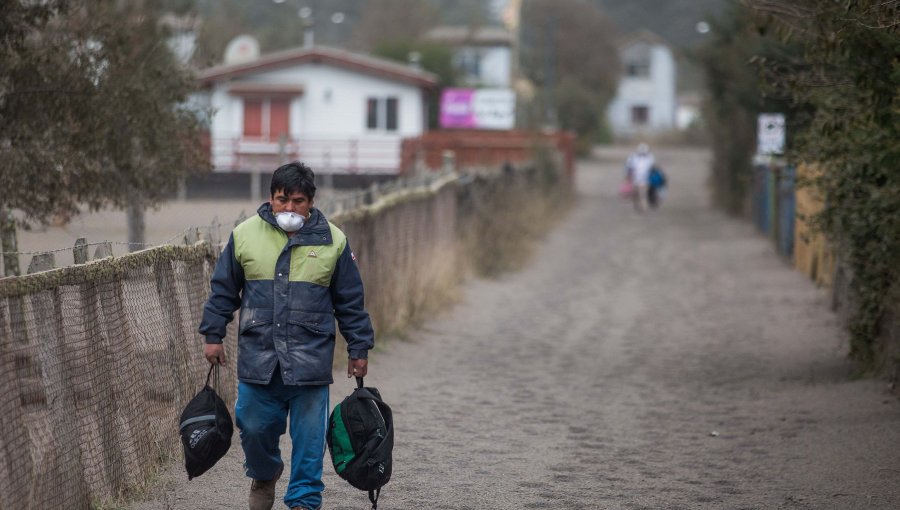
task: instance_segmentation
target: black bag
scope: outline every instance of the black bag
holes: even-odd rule
[[[373,510],[377,510],[377,502],[380,490],[390,479],[392,471],[392,452],[394,435],[391,409],[382,399],[377,389],[363,387],[363,378],[357,377],[357,388],[339,404],[335,408],[330,416],[328,432],[326,438],[336,472],[353,486],[361,490],[368,491]]]
[[[233,429],[232,419],[226,405],[209,384],[213,369],[216,368],[216,386],[218,386],[218,365],[211,365],[204,388],[188,403],[181,414],[179,429],[185,457],[185,467],[190,480],[203,474],[219,461],[230,448]]]

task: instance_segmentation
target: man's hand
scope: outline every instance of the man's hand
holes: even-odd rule
[[[367,366],[368,362],[367,359],[349,359],[348,364],[348,368],[347,377],[365,377],[367,374]]]
[[[217,364],[225,366],[225,356],[224,345],[220,343],[221,344],[204,344],[204,356],[210,364],[215,365]]]

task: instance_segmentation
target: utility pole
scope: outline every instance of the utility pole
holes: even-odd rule
[[[544,75],[545,115],[545,128],[557,129],[557,119],[555,91],[556,81],[556,43],[555,39],[556,27],[558,20],[557,16],[554,14],[548,17],[544,24],[545,32]]]

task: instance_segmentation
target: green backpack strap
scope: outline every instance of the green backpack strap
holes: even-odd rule
[[[369,499],[372,504],[372,510],[377,510],[377,502],[380,495],[380,488],[373,491],[372,490],[368,491],[368,495]],[[357,386],[358,390],[364,387],[364,377],[356,377]]]

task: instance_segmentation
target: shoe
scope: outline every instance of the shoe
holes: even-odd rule
[[[261,481],[263,480],[252,480],[249,496],[249,510],[271,510],[274,504],[276,484],[284,469],[283,463],[282,465],[271,480]]]

